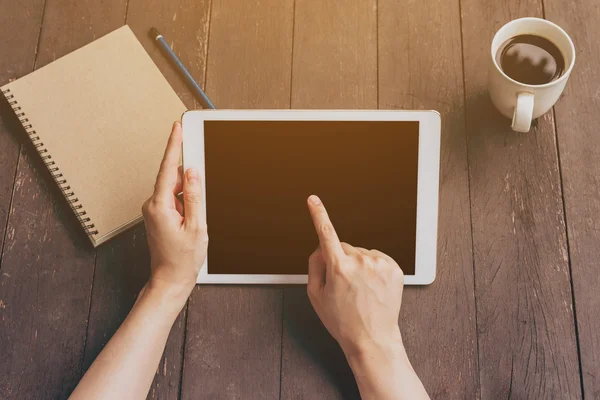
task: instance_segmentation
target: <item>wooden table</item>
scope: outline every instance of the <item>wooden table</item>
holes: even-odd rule
[[[171,0],[0,0],[0,85],[24,75],[126,23],[130,26],[188,107],[199,106],[145,33],[152,25],[162,31],[218,108],[290,108],[437,109],[443,116],[438,276],[432,286],[405,289],[400,325],[412,363],[433,398],[600,399],[600,156],[600,8],[596,0],[417,1],[371,0]],[[0,399],[65,398],[124,318],[148,275],[149,260],[144,228],[140,225],[94,251],[22,133],[3,105],[0,132]],[[339,349],[317,321],[302,287],[228,287],[197,287],[174,326],[149,396],[164,399],[312,399],[357,398],[356,385]],[[577,64],[561,101],[527,134],[514,134],[492,107],[486,93],[486,68],[492,34],[505,22],[521,16],[545,17],[563,26],[572,36],[577,49]]]

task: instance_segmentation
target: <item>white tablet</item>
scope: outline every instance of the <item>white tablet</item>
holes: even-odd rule
[[[198,283],[225,284],[306,284],[308,257],[317,248],[318,241],[306,204],[308,196],[315,193],[323,200],[340,240],[356,246],[379,250],[393,257],[404,271],[406,284],[429,284],[435,279],[440,155],[440,115],[433,111],[277,110],[208,110],[186,112],[183,116],[183,168],[196,168],[201,172],[209,232],[209,244],[207,260],[198,277]]]

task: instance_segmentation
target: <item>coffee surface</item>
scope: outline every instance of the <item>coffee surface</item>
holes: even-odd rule
[[[497,51],[496,58],[497,63],[506,75],[519,82],[532,85],[542,85],[553,81],[557,79],[564,73],[565,65],[565,61],[561,52],[556,45],[549,40],[539,36],[533,35],[518,35],[504,42]]]

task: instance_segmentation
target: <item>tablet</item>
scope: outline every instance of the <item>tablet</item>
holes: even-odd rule
[[[307,278],[308,258],[319,244],[307,207],[307,198],[312,194],[319,195],[341,240],[357,247],[380,250],[395,259],[405,273],[405,284],[430,284],[435,278],[440,150],[440,115],[435,111],[277,110],[208,110],[186,112],[183,116],[183,161],[185,169],[196,168],[200,171],[203,185],[209,238],[207,259],[198,277],[198,283],[225,284],[306,284]]]

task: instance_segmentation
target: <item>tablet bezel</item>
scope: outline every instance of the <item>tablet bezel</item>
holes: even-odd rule
[[[414,121],[419,122],[418,172],[417,185],[417,218],[415,264],[415,275],[406,275],[404,283],[411,285],[424,285],[432,283],[436,274],[438,210],[441,128],[440,114],[435,111],[363,110],[195,110],[184,113],[182,117],[183,133],[183,161],[185,169],[194,168],[199,170],[202,178],[204,203],[206,209],[205,163],[204,156],[204,121],[227,120],[294,121]],[[307,284],[307,275],[227,274],[209,274],[207,266],[211,246],[197,280],[198,284]]]

